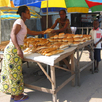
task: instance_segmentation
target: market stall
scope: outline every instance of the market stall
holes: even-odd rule
[[[57,100],[57,92],[61,89],[68,83],[71,81],[72,81],[72,85],[75,86],[75,69],[74,58],[74,54],[76,47],[71,47],[69,48],[68,48],[63,52],[56,55],[53,55],[49,57],[50,56],[44,56],[40,54],[37,53],[27,54],[24,55],[24,61],[35,62],[36,62],[44,73],[51,83],[52,87],[51,89],[50,89],[43,87],[34,86],[34,85],[25,84],[26,87],[38,90],[44,92],[52,94],[52,96],[53,102],[56,102]],[[56,88],[56,78],[55,67],[58,68],[59,68],[63,70],[71,72],[71,76],[59,86]],[[70,70],[65,68],[63,68],[59,66],[55,65],[57,63],[63,59],[69,56],[70,56],[71,56],[71,68]],[[42,66],[41,63],[43,63],[49,65],[50,65],[50,69],[51,77],[50,77]],[[3,54],[1,51],[0,56],[0,58],[3,58]]]
[[[71,81],[72,81],[72,84],[74,87],[75,83],[75,69],[74,58],[74,54],[76,47],[72,47],[68,48],[63,52],[56,55],[48,56],[44,56],[40,54],[35,53],[31,54],[26,54],[24,60],[25,61],[36,62],[44,73],[51,83],[52,87],[51,89],[43,88],[45,87],[40,87],[32,85],[25,84],[26,87],[34,89],[48,93],[52,94],[52,98],[53,102],[56,102],[57,100],[57,92],[61,89],[68,83]],[[59,86],[57,88],[56,85],[56,77],[55,68],[59,68],[63,70],[71,72],[71,76]],[[69,56],[70,56],[71,56],[71,68],[70,70],[65,68],[63,68],[59,66],[55,65],[55,64],[64,59]],[[41,63],[43,63],[49,65],[50,65],[50,69],[51,77],[50,77],[42,66]]]
[[[24,61],[32,62],[36,62],[39,66],[40,68],[46,76],[49,81],[50,81],[52,88],[48,89],[48,88],[31,85],[25,84],[26,87],[34,89],[48,93],[52,94],[53,100],[53,102],[56,102],[57,98],[57,92],[65,86],[68,82],[72,81],[72,85],[74,86],[75,84],[75,77],[77,74],[78,85],[80,82],[80,72],[84,69],[88,67],[90,65],[92,65],[92,70],[94,67],[94,60],[93,60],[88,64],[85,66],[81,68],[80,67],[80,59],[84,49],[86,46],[90,46],[92,55],[93,57],[93,40],[92,40],[90,35],[85,35],[79,34],[73,35],[75,34],[66,34],[60,33],[62,34],[51,36],[51,37],[46,39],[40,38],[25,38],[24,41],[24,51],[23,49],[24,55]],[[57,88],[56,84],[56,80],[55,75],[56,77],[55,68],[58,68],[67,71],[71,72],[71,73],[70,77],[59,86]],[[51,76],[49,76],[49,75],[46,71],[41,64],[42,63],[50,66],[50,70]],[[68,68],[66,68],[56,65],[58,63],[63,60],[65,64]],[[75,68],[75,61],[74,56],[76,50],[77,54],[77,58],[76,71]],[[66,59],[69,55],[71,59],[71,63],[69,63]],[[2,59],[3,54],[2,52],[0,56]],[[81,52],[80,56],[79,54],[79,49]],[[62,52],[59,52],[60,51]],[[93,73],[93,70],[92,71]]]

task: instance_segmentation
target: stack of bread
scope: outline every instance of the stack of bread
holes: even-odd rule
[[[63,44],[64,43],[54,43],[53,46],[51,42],[49,42],[49,40],[41,38],[26,38],[24,41],[24,46],[23,50],[24,48],[24,53],[39,53],[43,55],[49,56],[59,53],[63,52],[65,50],[60,49],[64,47]],[[68,44],[67,45],[68,47]]]
[[[91,39],[91,36],[89,35],[75,34],[77,35],[73,34],[68,34],[60,33],[57,35],[51,36],[51,37],[46,39],[40,38],[25,38],[24,41],[24,52],[33,53],[39,53],[43,55],[50,56],[54,54],[55,54],[65,51],[62,49],[67,48],[71,45],[74,44],[74,45],[78,45],[78,44],[86,42],[86,41]]]
[[[68,45],[73,45],[71,44],[76,45],[81,44],[91,39],[91,35],[87,35],[77,34],[68,34],[60,33],[59,35],[55,35],[47,39],[52,43],[59,42],[63,42],[61,43],[66,42],[70,44]]]

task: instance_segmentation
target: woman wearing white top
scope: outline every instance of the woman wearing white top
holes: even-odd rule
[[[21,49],[22,49],[23,42],[24,38],[27,34],[36,35],[45,33],[42,31],[38,32],[36,31],[32,31],[27,28],[25,24],[26,19],[30,19],[30,12],[28,8],[26,7],[28,6],[21,6],[18,8],[17,15],[18,13],[21,17],[21,19],[19,19],[14,22],[10,37],[11,37],[10,42],[6,47],[4,51],[3,65],[2,68],[1,75],[1,79],[0,90],[5,93],[10,93],[11,95],[11,99],[14,99],[14,102],[24,101],[24,100],[28,99],[28,96],[23,95],[24,88],[24,84],[22,72],[22,65],[23,53]]]

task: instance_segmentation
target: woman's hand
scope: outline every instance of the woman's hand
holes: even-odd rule
[[[46,30],[45,29],[44,34],[47,34],[51,32],[52,31],[54,30],[50,28]]]
[[[21,57],[22,60],[23,58],[23,53],[21,49],[20,49],[16,51],[18,52],[17,53],[19,57]]]
[[[46,31],[41,31],[41,34],[46,34],[44,32]]]
[[[56,33],[56,31],[54,30],[52,30],[51,33]]]

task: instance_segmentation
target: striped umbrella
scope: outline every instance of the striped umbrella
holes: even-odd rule
[[[26,0],[22,1],[24,0],[13,0],[14,5],[16,6],[25,5],[26,4],[28,6],[33,6],[41,8],[43,11],[44,12],[46,12],[46,28],[48,28],[48,14],[49,10],[52,10],[53,8],[53,11],[56,11],[57,8],[58,12],[60,8],[63,9],[61,8],[65,9],[66,8],[68,12],[77,12],[84,13],[88,13],[88,9],[89,11],[88,6],[85,1],[86,0],[77,0],[77,3],[76,0],[49,0],[38,2],[30,2],[29,0],[28,1]],[[32,1],[34,0],[30,0]],[[27,2],[29,1],[29,3]],[[26,3],[23,3],[24,2]]]
[[[92,11],[92,12],[101,11],[102,11],[102,0],[85,0],[89,7]]]
[[[0,45],[1,43],[1,19],[6,19],[11,20],[12,19],[16,19],[20,18],[20,16],[16,14],[18,8],[14,7],[12,0],[11,1],[9,0],[0,0]],[[31,14],[31,18],[40,18],[42,17],[35,12],[35,11],[30,8],[29,9]]]
[[[15,6],[25,5],[26,4],[28,6],[33,6],[41,8],[43,11],[43,12],[47,12],[45,10],[47,7],[49,10],[48,12],[52,11],[50,10],[55,11],[58,11],[63,8],[65,9],[66,8],[68,12],[77,12],[84,13],[88,13],[88,9],[89,11],[88,7],[89,8],[86,2],[84,1],[86,0],[77,0],[77,3],[76,0],[49,0],[38,2],[36,2],[32,3],[34,2],[24,3],[23,5],[22,1],[23,2],[23,0],[13,0]],[[29,2],[25,0],[24,1],[25,2]]]
[[[19,8],[13,7],[0,7],[1,13],[1,19],[5,19],[9,20],[16,19],[20,18],[20,16],[16,14],[16,13],[18,9]],[[29,8],[31,16],[31,18],[41,18],[41,16],[35,12],[35,11],[30,8]]]

